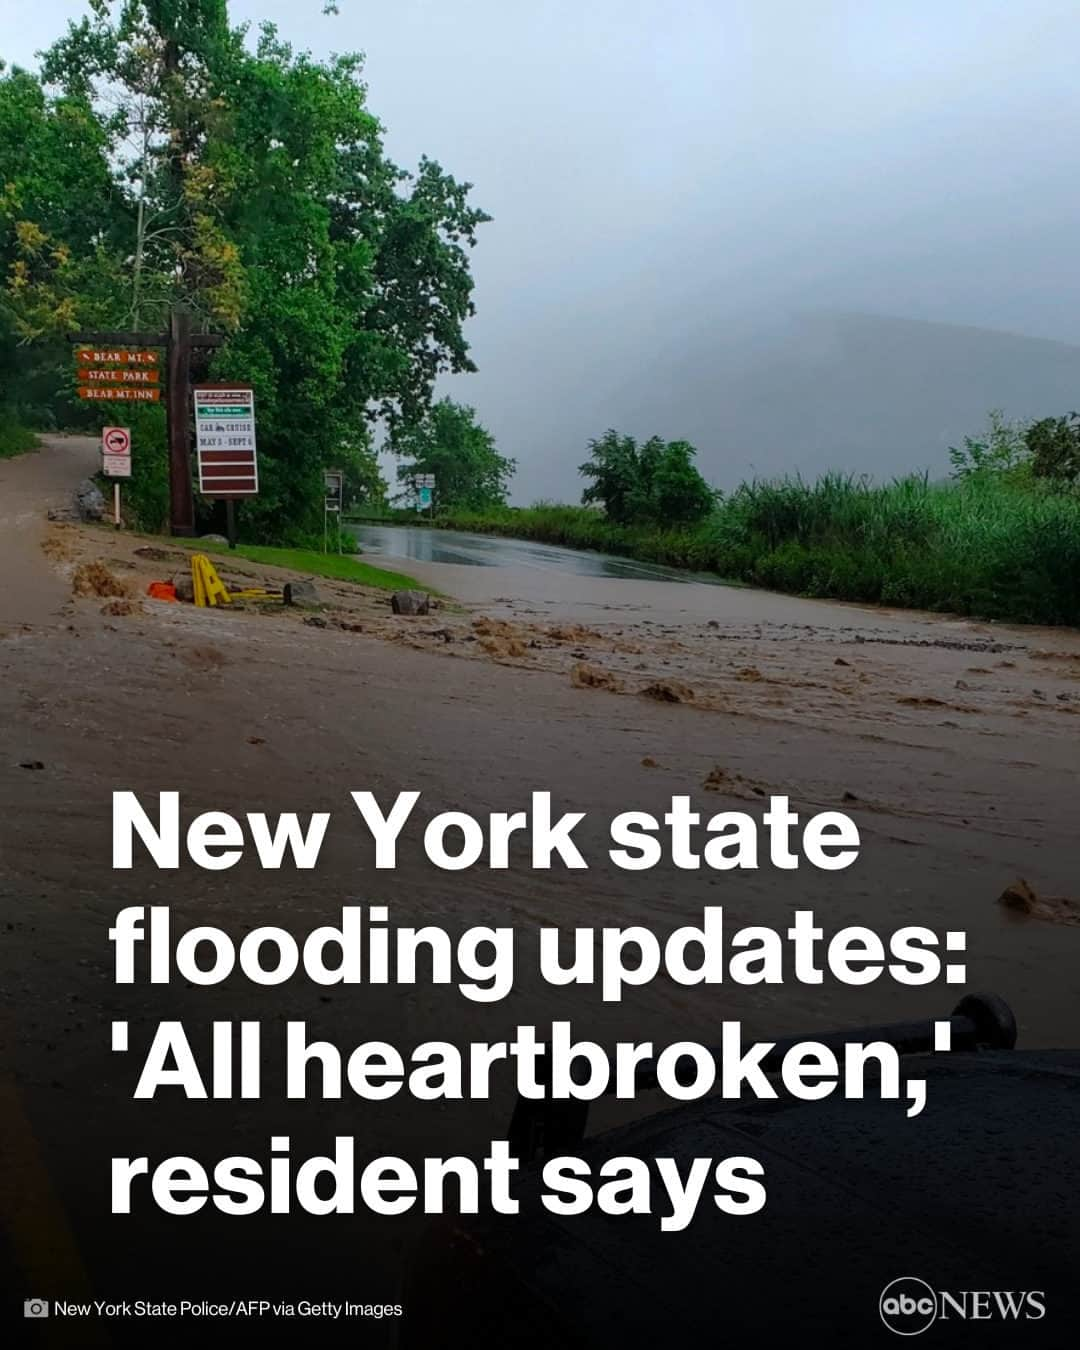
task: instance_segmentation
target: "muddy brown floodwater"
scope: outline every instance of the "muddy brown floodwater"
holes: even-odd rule
[[[147,600],[146,584],[185,570],[186,556],[165,542],[44,517],[94,462],[90,443],[55,438],[39,454],[0,463],[5,585],[0,594],[0,972],[3,1068],[29,1124],[18,1136],[14,1185],[26,1204],[56,1203],[79,1259],[98,1272],[149,1268],[155,1235],[172,1232],[163,1215],[129,1226],[103,1217],[105,1158],[137,1148],[207,1157],[265,1149],[267,1135],[290,1131],[296,1153],[318,1151],[334,1130],[362,1133],[365,1152],[417,1156],[479,1150],[505,1129],[511,1099],[417,1107],[259,1102],[131,1101],[133,1063],[109,1050],[108,1022],[123,1016],[137,1037],[162,1017],[204,1026],[214,1016],[302,1020],[343,1046],[362,1040],[499,1039],[520,1023],[572,1016],[577,1032],[597,1038],[712,1039],[723,1018],[741,1018],[754,1036],[946,1013],[962,990],[788,985],[687,990],[659,980],[614,1006],[585,990],[550,990],[523,965],[512,997],[484,1007],[439,987],[323,993],[295,980],[275,990],[115,987],[106,930],[123,904],[171,904],[178,924],[207,922],[241,933],[264,921],[309,927],[339,918],[342,903],[388,903],[394,923],[553,925],[646,924],[662,934],[721,903],[732,922],[784,927],[794,908],[813,908],[826,930],[863,922],[884,933],[909,923],[967,931],[968,987],[997,991],[1015,1008],[1023,1047],[1080,1044],[1080,929],[1066,900],[1077,896],[1077,735],[1080,730],[1080,635],[798,600],[712,584],[557,573],[542,567],[393,562],[451,598],[427,618],[394,618],[382,593],[324,582],[321,613],[202,610]],[[605,860],[605,824],[630,807],[661,814],[672,795],[686,793],[703,812],[758,808],[768,794],[787,793],[795,810],[843,809],[859,824],[861,860],[845,873],[618,871]],[[588,811],[587,872],[436,872],[413,846],[394,875],[375,872],[347,794],[363,787],[388,796],[409,786],[422,790],[422,818],[450,808],[479,813],[525,808],[534,789],[550,789],[560,809]],[[110,792],[179,790],[185,810],[333,812],[319,876],[241,866],[227,873],[110,870]],[[416,1222],[354,1219],[339,1259],[370,1238],[373,1276],[396,1269]],[[248,1256],[273,1277],[307,1229],[268,1221],[244,1230]],[[196,1217],[186,1230],[192,1254],[228,1256],[218,1229]],[[237,561],[221,567],[236,582],[282,581],[292,574]],[[1045,904],[1003,905],[998,897],[1021,878]],[[660,1102],[597,1109],[595,1127]]]

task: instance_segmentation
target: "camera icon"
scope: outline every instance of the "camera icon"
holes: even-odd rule
[[[24,1300],[24,1318],[47,1318],[49,1315],[49,1304],[47,1300],[43,1299],[32,1298]]]

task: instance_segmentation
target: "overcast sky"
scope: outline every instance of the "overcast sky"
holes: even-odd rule
[[[520,465],[515,499],[573,495],[585,440],[612,424],[636,434],[692,435],[713,478],[729,481],[732,468],[721,451],[724,409],[702,403],[701,365],[732,351],[732,337],[785,313],[811,308],[862,310],[1080,342],[1078,195],[1080,5],[1074,0],[666,0],[425,0],[341,1],[339,16],[322,17],[320,0],[233,0],[233,21],[272,19],[287,38],[319,55],[352,48],[366,51],[371,108],[386,126],[389,153],[407,166],[425,152],[475,184],[475,200],[494,216],[474,254],[478,312],[469,333],[479,374],[447,383],[450,393],[471,403]],[[75,0],[0,0],[0,56],[27,64],[84,7]],[[700,374],[682,425],[649,425],[650,413],[679,421],[679,397],[647,398],[652,379],[677,380],[685,355]]]

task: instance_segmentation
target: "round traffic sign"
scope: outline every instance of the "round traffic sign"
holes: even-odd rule
[[[103,431],[103,449],[105,453],[113,455],[126,455],[131,453],[131,441],[130,432],[127,428],[115,427],[105,427]]]

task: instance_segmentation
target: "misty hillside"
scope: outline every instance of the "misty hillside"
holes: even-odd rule
[[[698,445],[702,470],[717,485],[728,487],[747,476],[795,472],[812,477],[830,468],[884,476],[928,467],[935,474],[947,468],[947,448],[984,426],[989,408],[1001,408],[1012,419],[1064,413],[1080,406],[1080,346],[975,328],[876,316],[817,313],[735,337],[723,331],[696,333],[688,344],[659,354],[647,380],[617,390],[615,425],[635,433],[685,437]]]

